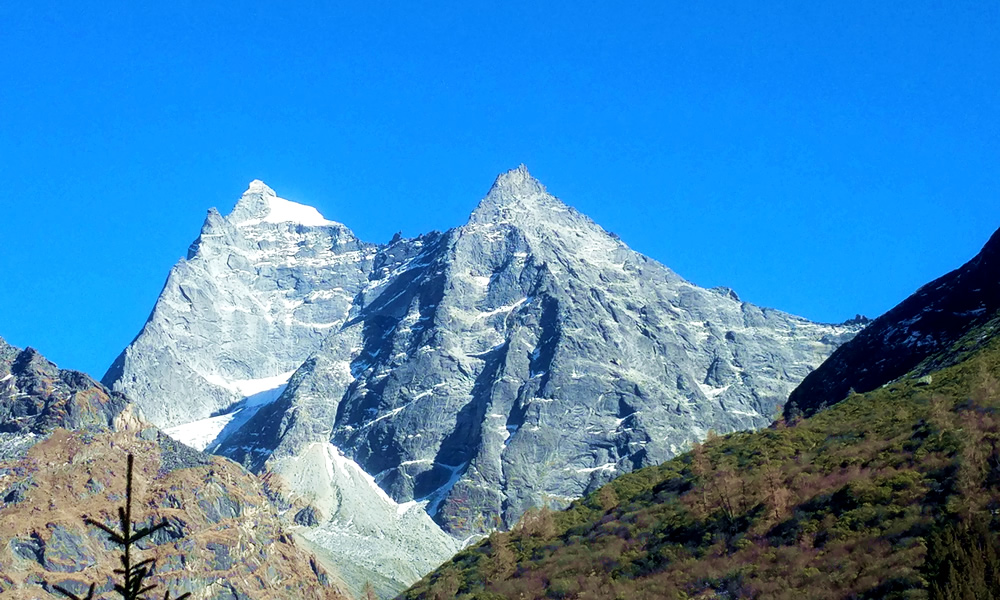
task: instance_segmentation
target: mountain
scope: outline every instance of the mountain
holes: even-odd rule
[[[840,347],[823,365],[807,376],[802,383],[791,395],[784,411],[786,419],[809,414],[843,400],[851,390],[861,393],[873,390],[913,371],[912,375],[919,378],[940,364],[928,362],[929,358],[946,350],[969,331],[988,321],[1000,307],[1000,279],[996,275],[1000,267],[1000,230],[989,240],[978,255],[961,267],[923,286],[912,295],[869,325],[849,342]]]
[[[352,306],[375,269],[378,247],[358,240],[346,226],[325,219],[313,208],[282,199],[260,181],[254,181],[226,218],[210,209],[198,238],[171,272],[144,328],[103,377],[103,382],[135,400],[145,418],[159,425],[171,436],[197,449],[217,449],[224,439],[252,436],[253,430],[243,426],[259,411],[269,426],[295,415],[275,415],[272,404],[291,381],[296,387],[302,375],[292,376],[347,319]],[[285,491],[290,501],[310,504],[297,520],[312,527],[304,537],[323,540],[310,548],[339,569],[357,594],[369,580],[382,597],[395,593],[450,556],[460,547],[418,505],[395,502],[357,465],[325,441],[318,445],[301,445],[295,458],[270,467],[275,489]]]
[[[195,599],[273,596],[331,599],[347,598],[337,590],[338,583],[292,537],[265,485],[232,461],[200,453],[178,443],[137,417],[135,408],[119,393],[108,390],[82,373],[60,369],[33,349],[19,350],[0,340],[0,500],[0,597],[15,599],[59,598],[52,586],[59,585],[82,595],[93,581],[100,591],[108,591],[112,570],[120,566],[105,535],[84,524],[83,515],[112,520],[109,507],[119,504],[124,492],[124,461],[129,451],[137,456],[137,497],[144,499],[137,508],[140,522],[167,518],[171,525],[143,546],[143,558],[157,557],[157,574],[152,580],[177,594],[191,590]]]
[[[170,525],[141,546],[141,558],[156,558],[158,567],[152,582],[176,595],[190,590],[197,599],[284,597],[338,600],[349,598],[294,538],[270,506],[266,491],[257,478],[230,461],[198,453],[164,437],[146,439],[132,431],[88,434],[59,429],[31,448],[21,460],[0,462],[0,491],[5,501],[0,512],[0,595],[6,599],[62,598],[51,587],[57,585],[83,595],[92,581],[100,592],[110,592],[112,570],[120,567],[115,548],[108,543],[107,536],[82,522],[85,514],[111,524],[118,518],[110,509],[120,504],[124,493],[124,464],[127,451],[136,454],[137,497],[143,499],[136,519],[147,526],[166,518]]]
[[[952,340],[903,377],[866,393],[859,393],[787,426],[781,421],[762,431],[714,437],[673,460],[626,474],[574,503],[564,512],[531,511],[508,533],[497,533],[465,550],[401,595],[400,599],[599,598],[664,599],[679,598],[859,598],[944,600],[1000,597],[1000,382],[1000,312],[995,310],[974,325],[960,319],[960,331],[935,330]],[[883,337],[886,373],[914,363],[912,355],[897,352],[895,336]],[[905,304],[917,314],[929,314],[943,305],[938,295],[927,293],[923,311],[910,298]],[[924,291],[941,291],[936,282]]]
[[[366,493],[388,511],[419,522],[420,551],[409,556],[431,562],[449,557],[454,542],[512,525],[529,506],[563,506],[623,473],[668,459],[708,434],[765,426],[794,385],[861,327],[824,325],[741,301],[732,289],[702,289],[639,253],[551,194],[522,167],[500,175],[464,226],[380,245],[362,243],[342,225],[326,220],[312,209],[283,200],[260,182],[254,182],[227,217],[212,211],[187,258],[174,267],[145,327],[110,369],[103,382],[135,399],[145,415],[175,436],[277,477],[316,511],[311,535],[321,545],[349,536],[370,537],[345,508]],[[392,554],[373,562],[385,577],[404,584],[409,576],[387,568],[413,540],[414,525],[379,517],[380,535],[394,540]],[[340,554],[345,560],[362,547],[353,541]]]

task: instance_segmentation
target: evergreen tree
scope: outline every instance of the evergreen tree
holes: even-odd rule
[[[114,583],[114,591],[118,593],[123,600],[150,600],[145,594],[155,588],[156,584],[145,584],[145,580],[152,575],[155,564],[155,559],[147,559],[136,562],[132,550],[134,544],[168,525],[166,519],[153,526],[136,529],[132,519],[133,456],[130,452],[127,458],[126,489],[126,501],[124,506],[118,508],[120,524],[119,532],[93,519],[85,518],[85,523],[96,527],[107,533],[111,541],[123,548],[120,557],[122,568],[113,570],[115,574],[122,575],[121,583]],[[80,597],[56,584],[54,589],[72,600],[94,600],[95,584],[91,583],[87,596]],[[190,593],[185,593],[172,600],[180,600],[190,597]],[[171,596],[169,590],[164,593],[163,600],[171,600]]]
[[[378,600],[375,592],[374,587],[370,581],[366,581],[363,590],[363,600]]]
[[[928,550],[925,569],[929,576],[930,600],[990,600],[1000,597],[1000,553],[997,534],[991,530],[985,518],[977,518],[972,523],[952,522],[940,527],[928,538]]]

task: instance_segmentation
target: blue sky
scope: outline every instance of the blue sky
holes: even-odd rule
[[[1000,4],[987,2],[509,2],[423,3],[414,9],[397,2],[202,3],[5,2],[0,7],[0,335],[17,346],[34,346],[61,365],[99,376],[143,325],[170,267],[184,254],[211,205],[227,212],[252,178],[261,178],[285,198],[313,205],[371,242],[461,225],[498,173],[523,163],[556,195],[696,284],[732,286],[744,299],[826,322],[884,312],[922,284],[971,258],[1000,223]]]

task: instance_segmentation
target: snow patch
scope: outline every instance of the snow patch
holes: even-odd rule
[[[357,566],[406,586],[411,584],[457,551],[457,543],[429,518],[418,501],[394,502],[358,464],[345,455],[333,444],[316,442],[303,449],[297,456],[282,458],[272,463],[272,470],[296,496],[315,508],[325,518],[317,527],[297,528],[301,535],[315,544],[321,553],[339,563]]]
[[[491,310],[482,312],[477,315],[480,318],[487,318],[494,315],[504,313],[508,313],[516,309],[527,301],[527,297],[519,300],[511,304],[507,305]]]
[[[400,510],[400,506],[376,483],[374,478],[360,467],[357,463],[343,454],[340,449],[332,444],[326,444],[325,449],[327,460],[327,470],[331,481],[340,481],[341,479],[335,476],[334,469],[348,479],[360,480],[366,483],[380,500],[390,506],[395,508],[398,514],[403,514],[407,509]]]
[[[263,221],[273,223],[291,222],[309,226],[322,226],[336,224],[326,219],[315,208],[293,202],[274,196],[268,198],[269,212]]]
[[[752,412],[733,409],[729,409],[727,412],[730,414],[749,417],[754,418],[760,418],[763,416],[758,412],[754,411]]]
[[[708,399],[712,400],[718,397],[728,390],[730,386],[728,385],[718,388],[699,382],[697,385],[702,392]]]
[[[210,382],[240,394],[244,398],[227,413],[168,428],[163,431],[173,439],[200,451],[219,444],[232,432],[237,430],[264,406],[276,400],[284,391],[294,370],[275,376],[249,380],[226,381],[216,376],[204,378]]]
[[[448,481],[432,493],[425,497],[418,500],[418,502],[427,501],[426,510],[427,514],[432,517],[436,515],[445,499],[448,494],[462,477],[469,463],[468,461],[456,466],[439,463],[434,464],[452,472]]]
[[[238,226],[249,226],[258,224],[262,222],[273,223],[284,223],[289,222],[307,226],[322,226],[337,225],[337,223],[326,219],[313,207],[294,202],[278,197],[258,179],[251,183],[249,191],[253,192],[262,193],[268,204],[268,214],[261,219],[252,219],[238,223]]]
[[[280,387],[285,386],[295,371],[294,370],[272,376],[254,379],[238,380],[229,380],[217,375],[201,375],[205,380],[214,385],[230,390],[246,398],[270,391],[273,391]],[[276,399],[277,395],[281,395],[279,391],[271,400]]]
[[[222,431],[243,409],[239,409],[231,413],[208,418],[177,426],[164,429],[164,433],[173,439],[197,450],[204,451],[219,435]]]
[[[398,504],[396,508],[397,515],[402,515],[404,514],[413,507],[417,506],[417,501],[410,501]]]
[[[611,462],[596,467],[586,468],[577,468],[572,470],[577,473],[592,473],[598,471],[614,471],[616,468],[616,463]],[[567,470],[571,470],[567,466]]]

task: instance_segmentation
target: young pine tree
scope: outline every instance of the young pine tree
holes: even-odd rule
[[[376,593],[374,587],[370,581],[366,581],[363,590],[363,600],[377,600]]]
[[[84,519],[85,523],[97,527],[109,535],[110,540],[122,548],[120,558],[122,569],[115,569],[114,573],[121,576],[121,583],[114,583],[114,590],[124,600],[150,600],[145,594],[155,588],[156,584],[146,584],[145,580],[152,575],[155,559],[147,559],[136,562],[132,547],[136,543],[168,525],[165,519],[154,526],[136,529],[132,520],[133,455],[130,453],[127,458],[126,489],[126,501],[124,506],[118,508],[120,524],[120,532],[110,528],[99,522],[89,518]],[[57,585],[53,588],[71,600],[94,600],[95,584],[92,583],[86,596],[80,597]],[[166,591],[163,596],[164,600],[182,600],[191,596],[189,592],[171,599],[170,592]]]

